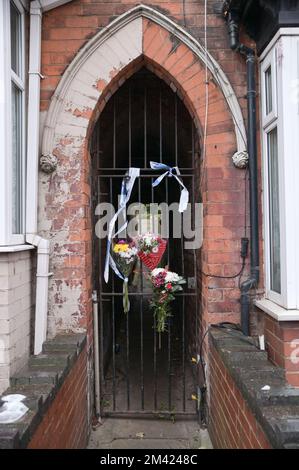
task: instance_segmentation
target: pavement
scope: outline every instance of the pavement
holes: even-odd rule
[[[212,445],[208,433],[206,429],[201,429],[196,421],[183,421],[179,420],[174,422],[169,420],[163,419],[149,420],[151,419],[125,419],[109,418],[102,421],[102,424],[92,431],[89,443],[87,448],[94,449],[211,449]]]

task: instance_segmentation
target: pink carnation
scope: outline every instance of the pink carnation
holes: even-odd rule
[[[165,281],[166,273],[167,275],[166,271],[161,271],[163,272],[159,272],[156,276],[155,275],[152,279],[154,286],[155,287],[160,287],[164,285]]]

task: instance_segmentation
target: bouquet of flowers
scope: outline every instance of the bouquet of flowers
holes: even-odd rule
[[[123,307],[125,313],[129,312],[130,308],[129,296],[128,291],[128,278],[132,271],[137,258],[137,254],[138,250],[132,243],[125,240],[120,240],[112,246],[112,257],[115,263],[116,267],[124,279],[123,286]]]
[[[134,240],[134,242],[138,250],[138,255],[142,262],[151,270],[157,267],[165,251],[167,245],[167,241],[158,236],[151,233],[147,233],[142,235],[138,235]]]
[[[154,314],[156,321],[156,328],[159,334],[166,330],[166,319],[171,316],[171,309],[170,304],[175,298],[175,293],[183,290],[182,285],[186,283],[186,280],[181,276],[176,273],[163,268],[157,268],[152,271],[150,277],[153,289],[153,297],[150,303],[150,307],[154,309]]]

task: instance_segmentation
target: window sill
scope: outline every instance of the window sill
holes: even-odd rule
[[[4,246],[0,246],[0,253],[18,252],[23,251],[31,250],[36,248],[35,246],[27,244],[23,244],[25,245],[14,245],[8,246],[10,245]]]
[[[262,300],[255,300],[254,304],[260,309],[276,320],[279,321],[299,321],[299,310],[293,309],[294,310],[289,310],[282,307],[269,300],[265,299],[260,299]]]

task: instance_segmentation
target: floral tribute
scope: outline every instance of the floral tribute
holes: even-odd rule
[[[137,236],[134,240],[134,242],[138,250],[138,255],[142,262],[151,270],[157,267],[165,251],[167,245],[167,241],[156,235],[149,233]]]
[[[120,240],[112,246],[112,257],[118,270],[121,275],[123,279],[123,304],[124,312],[128,313],[130,309],[129,295],[128,290],[128,278],[132,272],[135,263],[137,258],[137,253],[138,251],[134,244],[125,240]]]
[[[158,333],[163,333],[166,329],[166,324],[167,318],[171,316],[171,309],[170,304],[175,298],[176,293],[183,290],[182,285],[186,283],[186,280],[181,276],[174,272],[170,271],[165,268],[157,268],[151,271],[150,278],[153,290],[153,297],[150,303],[150,307],[154,310],[155,322],[156,322],[155,326]]]

